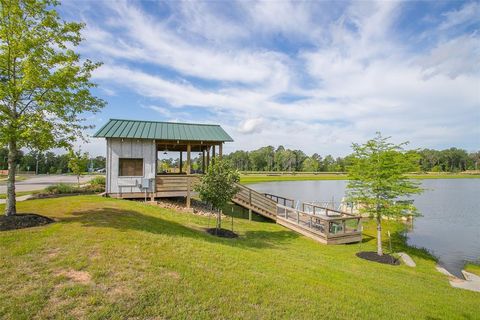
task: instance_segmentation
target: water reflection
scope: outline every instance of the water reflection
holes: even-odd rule
[[[424,247],[438,257],[441,264],[452,273],[459,275],[465,261],[479,261],[480,254],[480,179],[437,179],[435,180],[422,180],[422,187],[426,189],[423,194],[414,196],[415,204],[422,215],[414,220],[407,233],[408,243],[417,247]],[[274,194],[303,201],[328,201],[339,202],[345,196],[346,181],[335,180],[333,181],[300,181],[272,182],[250,185],[255,190]]]

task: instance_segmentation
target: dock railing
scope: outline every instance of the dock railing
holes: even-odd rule
[[[264,196],[274,201],[278,204],[289,207],[294,208],[295,206],[295,200],[293,199],[288,198],[275,195],[267,193],[264,193]]]
[[[277,222],[282,222],[290,226],[297,226],[305,231],[323,239],[327,243],[346,243],[350,242],[361,241],[361,217],[343,212],[306,203],[302,203],[302,210],[300,210],[290,207],[277,204]],[[309,207],[310,211],[306,211]]]

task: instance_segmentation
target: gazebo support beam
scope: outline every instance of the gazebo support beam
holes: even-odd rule
[[[183,152],[181,151],[180,150],[179,166],[179,173],[182,173],[183,167]]]
[[[187,167],[186,165],[187,173],[187,195],[186,204],[187,208],[190,208],[191,206],[191,177],[190,179],[191,171],[191,145],[189,144],[187,144]]]

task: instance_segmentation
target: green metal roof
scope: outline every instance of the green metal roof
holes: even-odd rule
[[[223,129],[220,125],[197,124],[189,123],[181,123],[163,122],[147,121],[129,120],[111,119],[106,124],[95,133],[94,137],[113,138],[126,138],[145,139],[168,140],[199,141],[208,141],[225,142],[233,140]]]

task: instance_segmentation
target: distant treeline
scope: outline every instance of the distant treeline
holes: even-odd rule
[[[224,158],[230,160],[234,167],[241,171],[269,171],[324,172],[345,172],[347,166],[351,163],[352,155],[335,158],[331,155],[321,156],[318,152],[308,157],[302,150],[291,150],[280,146],[276,149],[272,146],[267,146],[251,151],[236,151],[224,156]],[[459,172],[467,170],[480,170],[480,151],[469,153],[463,149],[451,148],[443,150],[424,149],[410,152],[417,152],[419,158],[418,171],[432,172]],[[38,163],[38,174],[52,173],[68,173],[68,154],[56,154],[52,152],[39,152],[31,151],[27,153],[19,152],[19,171],[35,171]],[[105,168],[105,157],[98,156],[90,159],[88,166],[94,170]],[[0,169],[7,169],[7,149],[0,148]],[[201,169],[201,157],[192,157],[192,169]],[[178,159],[163,160],[167,166],[178,166]]]
[[[44,153],[33,151],[26,153],[20,151],[18,157],[18,167],[19,171],[26,171],[35,172],[38,164],[38,173],[41,174],[47,174],[45,173],[56,174],[69,173],[68,164],[69,159],[67,154],[56,154],[52,152],[44,152]],[[87,171],[90,167],[94,170],[105,168],[106,161],[104,156],[97,156],[97,157],[91,158],[85,171]],[[7,169],[7,160],[8,150],[4,148],[0,148],[0,169]]]
[[[241,150],[233,152],[225,156],[226,159],[230,160],[234,167],[241,171],[293,171],[316,172],[342,172],[346,171],[346,167],[351,163],[352,155],[334,158],[332,155],[321,156],[318,152],[308,157],[302,150],[295,150],[287,149],[280,145],[276,150],[273,146],[267,146],[251,151],[245,151]],[[480,151],[469,153],[463,149],[453,148],[442,150],[437,150],[425,149],[417,151],[410,151],[418,153],[419,160],[418,167],[418,171],[449,172],[459,172],[467,170],[478,170],[480,167]]]

